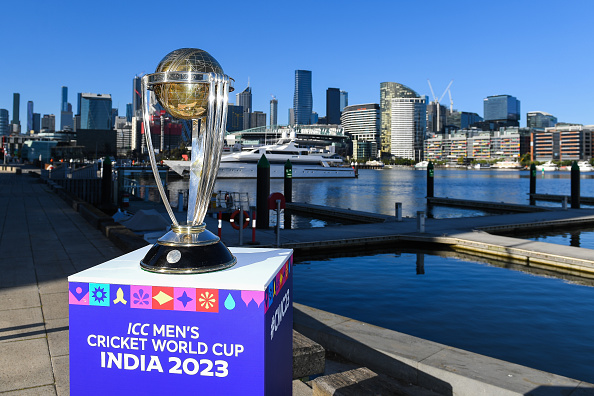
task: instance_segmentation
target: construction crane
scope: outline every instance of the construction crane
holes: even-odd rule
[[[428,80],[428,84],[430,88],[432,94],[434,98],[434,103],[436,103],[437,107],[437,132],[440,132],[440,102],[443,98],[445,96],[446,92],[449,92],[449,89],[453,82],[453,80],[450,81],[450,82],[439,99],[436,96],[434,92],[429,79]]]
[[[453,102],[452,98],[451,91],[449,88],[448,91],[450,102],[450,113],[453,113]]]

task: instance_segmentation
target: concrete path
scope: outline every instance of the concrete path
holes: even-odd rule
[[[123,254],[120,250],[88,223],[38,179],[27,176],[1,173],[0,180],[0,392],[12,395],[69,395],[68,344],[68,315],[67,276]]]

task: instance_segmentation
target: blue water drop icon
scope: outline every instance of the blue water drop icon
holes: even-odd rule
[[[234,309],[236,304],[231,294],[229,294],[224,303],[225,307],[229,310],[233,310]]]

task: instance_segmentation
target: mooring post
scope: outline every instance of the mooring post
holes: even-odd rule
[[[571,209],[580,209],[580,170],[578,165],[576,161],[574,161],[571,168]]]
[[[563,210],[567,210],[568,206],[568,197],[566,196],[564,196],[562,202],[562,208]]]
[[[429,161],[427,168],[427,198],[434,197],[434,166],[432,161]]]
[[[396,202],[395,205],[395,215],[397,223],[402,221],[402,203],[400,202]]]
[[[103,161],[102,168],[102,172],[101,195],[101,205],[109,205],[111,200],[112,166],[110,157],[106,156]]]
[[[276,246],[280,248],[280,218],[281,204],[281,200],[276,200],[276,212],[277,217],[276,222]]]
[[[285,202],[292,202],[292,164],[288,158],[284,166],[284,190]],[[291,217],[286,208],[285,207],[284,226],[285,229],[291,229]]]
[[[257,229],[268,229],[269,225],[268,197],[270,193],[270,164],[265,155],[263,154],[257,165],[257,197],[256,201],[257,207],[256,209],[259,217],[257,225]]]
[[[244,222],[243,209],[240,205],[239,214],[239,223],[238,221],[239,229],[239,246],[242,246],[243,244],[243,228]]]
[[[417,232],[422,233],[426,232],[425,231],[425,212],[423,211],[417,211]]]
[[[535,205],[535,199],[534,195],[536,194],[536,175],[537,173],[536,166],[533,162],[530,167],[530,176],[529,199],[530,205]]]

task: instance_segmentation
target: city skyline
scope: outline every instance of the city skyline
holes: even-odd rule
[[[379,103],[379,83],[388,81],[403,84],[431,98],[427,78],[437,91],[442,91],[450,80],[455,79],[451,89],[455,109],[483,114],[483,98],[496,95],[512,95],[522,102],[521,126],[526,125],[526,112],[542,111],[552,114],[560,121],[594,125],[592,114],[594,82],[589,77],[590,48],[587,16],[594,10],[594,4],[581,1],[539,3],[502,1],[495,4],[477,4],[464,1],[442,4],[401,4],[389,2],[368,2],[364,8],[352,1],[322,3],[305,2],[288,16],[286,6],[258,7],[258,3],[230,2],[226,29],[217,29],[215,21],[205,17],[201,35],[197,35],[189,25],[175,24],[175,35],[152,35],[143,39],[133,22],[142,10],[157,4],[150,2],[114,3],[113,7],[67,2],[63,5],[36,3],[32,14],[28,3],[6,5],[7,15],[28,15],[28,27],[21,30],[18,18],[10,18],[0,29],[7,36],[15,31],[20,31],[19,40],[7,40],[3,51],[8,61],[0,64],[0,72],[9,77],[0,92],[0,107],[12,111],[12,93],[20,92],[21,110],[32,100],[37,113],[60,116],[61,86],[67,86],[72,97],[79,92],[110,94],[120,114],[126,114],[126,104],[132,102],[130,84],[135,75],[152,72],[163,56],[175,48],[198,47],[211,53],[235,81],[236,92],[244,88],[249,78],[254,93],[253,110],[268,112],[271,94],[278,99],[279,124],[287,124],[287,110],[293,106],[294,70],[312,70],[313,111],[325,117],[325,92],[330,87],[337,87],[349,93],[349,104]],[[280,18],[310,22],[315,28],[296,35],[289,30],[274,29],[270,22]],[[405,41],[394,33],[389,14],[407,16],[399,21],[399,29],[415,31]],[[110,19],[117,28],[97,34],[86,28]],[[236,40],[233,27],[248,18],[252,22],[241,40]],[[253,42],[264,41],[274,49],[272,54],[254,50]],[[68,38],[69,51],[57,50],[54,44]],[[68,20],[69,24],[51,22],[57,15]],[[434,26],[439,26],[441,38],[435,41]],[[309,5],[317,10],[312,15]]]

